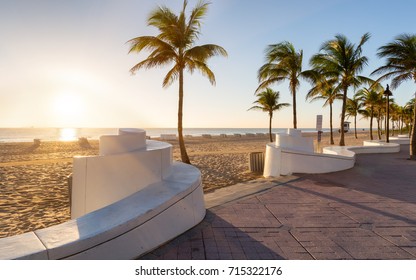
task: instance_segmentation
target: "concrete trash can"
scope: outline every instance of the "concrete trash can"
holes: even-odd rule
[[[262,173],[264,169],[264,153],[262,152],[253,152],[249,154],[249,169],[251,172]]]

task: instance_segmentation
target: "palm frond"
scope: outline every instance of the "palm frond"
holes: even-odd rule
[[[193,41],[199,37],[201,25],[201,21],[206,14],[207,12],[208,6],[211,4],[203,1],[199,1],[199,2],[196,7],[192,10],[187,23],[186,28],[184,31],[185,37],[190,38],[191,41]]]
[[[180,70],[177,64],[170,70],[169,70],[164,79],[162,85],[163,87],[167,87],[171,85],[173,82],[179,78],[179,70]]]
[[[191,60],[187,58],[185,59],[187,68],[192,74],[195,69],[196,69],[200,71],[200,72],[203,76],[207,77],[211,84],[214,85],[216,84],[215,76],[211,69],[207,66],[207,64],[201,61],[195,60]]]
[[[224,56],[227,57],[227,53],[225,49],[217,45],[211,44],[206,44],[204,45],[196,46],[192,48],[187,50],[184,54],[184,56],[190,59],[194,59],[196,60],[205,62],[208,58],[218,55]]]
[[[258,87],[255,91],[255,94],[259,92],[259,91],[268,87],[273,84],[278,84],[283,82],[287,79],[284,77],[274,77],[276,78],[271,78],[264,81],[260,83]]]
[[[140,36],[127,41],[128,44],[130,44],[130,49],[128,53],[130,53],[134,52],[138,53],[144,50],[151,50],[149,51],[158,50],[169,50],[173,51],[172,46],[160,39],[160,38],[152,36]]]
[[[386,63],[372,72],[372,74],[383,74],[377,81],[393,78],[392,84],[392,88],[397,88],[402,83],[408,80],[414,79],[416,83],[416,35],[402,34],[393,39],[395,40],[379,48],[377,55],[381,58],[386,58]]]

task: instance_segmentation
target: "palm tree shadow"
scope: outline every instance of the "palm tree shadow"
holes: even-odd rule
[[[414,171],[416,167],[416,162],[407,160],[408,149],[402,147],[400,153],[388,154],[363,154],[357,155],[355,167],[348,170],[338,172],[323,174],[310,174],[301,176],[304,179],[311,179],[318,185],[325,187],[326,185],[331,186],[335,186],[358,191],[370,194],[376,197],[382,197],[409,203],[416,204],[416,192],[414,186],[416,179],[416,174]]]
[[[206,216],[202,222],[193,228],[162,246],[140,257],[139,259],[150,260],[148,259],[161,260],[223,260],[227,259],[232,260],[242,260],[246,259],[261,260],[281,260],[285,258],[279,252],[280,248],[275,244],[265,244],[261,241],[255,239],[245,232],[229,223],[208,209]]]

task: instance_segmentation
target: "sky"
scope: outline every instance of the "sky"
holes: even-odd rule
[[[134,37],[157,34],[157,29],[147,26],[148,14],[159,5],[165,5],[177,14],[181,9],[183,0],[71,0],[0,0],[0,127],[119,127],[164,128],[177,126],[178,82],[167,88],[162,87],[163,78],[169,68],[142,70],[133,75],[128,70],[147,56],[145,54],[128,54],[129,46],[126,42]],[[379,47],[390,42],[399,34],[416,32],[414,16],[416,1],[412,0],[387,1],[381,0],[293,0],[211,0],[207,15],[204,19],[198,44],[214,43],[226,49],[228,57],[214,57],[207,63],[216,75],[216,85],[212,86],[207,79],[197,72],[185,75],[184,128],[260,128],[268,126],[268,115],[260,111],[248,111],[256,98],[254,93],[258,85],[257,71],[265,62],[264,51],[268,45],[288,41],[304,53],[303,70],[309,69],[309,58],[318,52],[323,42],[333,39],[336,34],[344,34],[356,45],[364,33],[370,32],[372,38],[363,46],[363,54],[369,58],[369,64],[361,74],[368,75],[385,61],[375,56]],[[298,128],[313,128],[316,124],[316,115],[323,114],[323,127],[329,127],[329,109],[319,101],[311,103],[304,98],[311,86],[307,81],[302,81],[297,94]],[[393,91],[394,98],[399,105],[403,105],[412,98],[416,90],[416,84],[408,81]],[[288,107],[276,113],[273,122],[273,128],[292,127],[292,108]],[[280,91],[280,102],[292,103],[287,82],[272,86],[275,91]],[[334,104],[334,124],[338,127],[341,101]],[[368,121],[359,119],[358,127],[369,127]],[[199,1],[189,0],[188,11]],[[349,97],[355,93],[351,87]]]

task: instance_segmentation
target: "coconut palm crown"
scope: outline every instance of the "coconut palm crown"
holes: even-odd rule
[[[324,100],[323,108],[324,107],[329,105],[330,113],[330,144],[332,145],[334,144],[333,131],[333,104],[335,100],[342,99],[342,94],[338,93],[339,89],[336,88],[337,79],[332,78],[328,78],[318,72],[314,70],[305,71],[305,73],[308,77],[306,78],[311,82],[313,86],[306,95],[306,99],[308,99],[311,101]]]
[[[277,44],[269,45],[266,49],[265,53],[267,62],[258,70],[258,77],[260,84],[256,92],[257,92],[271,85],[271,84],[284,82],[285,80],[289,80],[289,88],[293,99],[292,103],[293,109],[293,128],[297,128],[296,94],[296,92],[300,85],[299,77],[303,77],[302,67],[303,51],[296,51],[293,45],[289,42],[285,41]]]
[[[194,45],[200,34],[201,22],[207,12],[209,3],[201,1],[194,7],[187,18],[186,14],[187,2],[188,1],[184,0],[182,11],[177,15],[168,8],[163,6],[157,8],[151,12],[147,20],[149,26],[156,27],[159,31],[158,36],[142,36],[134,38],[128,41],[130,45],[129,53],[139,53],[146,50],[150,53],[147,58],[133,66],[130,71],[133,74],[143,68],[147,69],[165,66],[173,67],[167,73],[162,83],[163,87],[167,87],[177,80],[179,81],[178,122],[178,135],[182,161],[189,164],[190,162],[186,149],[183,136],[183,106],[184,84],[184,69],[192,74],[196,69],[209,79],[210,83],[215,85],[215,76],[211,69],[207,66],[207,60],[212,57],[218,55],[227,56],[226,50],[218,45],[208,44],[196,46]]]
[[[253,103],[258,105],[253,106],[247,110],[260,110],[268,113],[269,115],[269,130],[270,142],[273,142],[271,130],[272,128],[272,124],[273,112],[282,109],[282,108],[290,106],[290,104],[286,103],[279,103],[280,93],[274,91],[270,88],[266,88],[265,90],[257,94],[258,99],[254,102]]]
[[[402,34],[393,39],[395,40],[379,48],[377,55],[381,58],[386,58],[386,64],[375,70],[372,74],[383,74],[378,80],[392,79],[391,86],[394,90],[402,83],[406,81],[413,80],[416,84],[416,35],[406,34]],[[416,120],[416,110],[413,110],[414,115],[410,143],[410,159],[416,160],[416,134],[415,130]],[[416,108],[416,102],[413,106]]]
[[[357,87],[364,82],[372,83],[373,81],[365,77],[358,75],[368,63],[368,58],[362,55],[362,47],[370,38],[370,33],[365,33],[357,46],[349,41],[347,37],[343,35],[336,35],[334,39],[324,42],[319,53],[315,55],[311,58],[310,63],[314,68],[322,73],[326,76],[336,78],[338,79],[338,86],[343,95],[342,104],[340,129],[341,135],[339,145],[341,146],[345,146],[344,133],[344,125],[347,99],[348,89],[352,86]]]
[[[373,121],[375,113],[375,111],[378,105],[382,102],[383,96],[381,91],[378,91],[374,88],[368,89],[370,88],[363,88],[358,91],[357,92],[355,96],[362,104],[368,110],[370,121],[370,139],[373,140]]]

